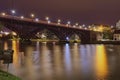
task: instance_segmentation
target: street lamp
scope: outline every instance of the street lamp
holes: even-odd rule
[[[32,19],[33,17],[34,19],[35,15],[33,13],[30,15]]]
[[[84,27],[85,27],[85,24],[81,25]]]
[[[19,17],[22,19],[24,19],[24,16]]]
[[[80,24],[77,23],[74,25],[78,26]]]
[[[58,18],[58,24],[62,23],[61,22],[60,18],[59,20]]]
[[[4,16],[7,14],[3,12],[2,11],[1,15]]]
[[[66,23],[70,25],[71,22],[69,21]]]
[[[50,22],[52,21],[48,20],[48,24],[52,23]]]
[[[67,23],[67,26],[70,26],[71,22],[69,20]]]
[[[48,21],[49,19],[49,17],[44,18]]]
[[[15,10],[11,10],[12,15],[13,17],[16,12]]]
[[[89,30],[92,30],[92,27],[90,25],[88,26]]]
[[[77,25],[73,25],[74,29],[76,26]]]
[[[51,23],[51,22],[49,18],[50,17],[47,17],[45,18],[48,24]]]
[[[35,21],[38,22],[40,20],[37,18],[35,18]]]
[[[87,30],[87,27],[83,28],[86,30]]]
[[[115,26],[111,25],[111,29],[112,28]]]
[[[79,28],[81,29],[82,27],[80,24]]]

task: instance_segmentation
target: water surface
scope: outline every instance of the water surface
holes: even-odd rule
[[[9,65],[9,67],[8,71],[13,74],[20,77],[23,80],[120,80],[120,45],[101,45],[97,44],[91,45],[93,44],[87,45],[82,45],[77,43],[67,44],[43,43],[38,42],[34,42],[30,45],[20,44],[20,42],[18,41],[4,41],[3,44],[3,48],[6,49],[11,48],[14,50],[13,63]],[[0,68],[6,71],[7,71],[7,64],[2,64],[2,62],[1,60],[0,67]]]

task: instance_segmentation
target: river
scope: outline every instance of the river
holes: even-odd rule
[[[8,72],[13,74],[19,77],[23,80],[119,80],[120,78],[120,45],[110,45],[94,44],[90,44],[82,45],[84,44],[75,43],[67,44],[69,43],[64,44],[48,43],[32,42],[32,44],[28,45],[22,44],[18,41],[3,41],[2,44],[1,44],[4,49],[6,49],[10,48],[14,50],[13,61],[14,62],[10,64],[8,70]],[[7,64],[3,64],[1,60],[0,65],[0,69],[7,71]]]

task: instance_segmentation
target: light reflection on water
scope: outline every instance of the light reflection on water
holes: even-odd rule
[[[108,64],[107,60],[106,51],[104,45],[99,45],[96,47],[96,51],[95,62],[95,66],[96,76],[101,79],[101,78],[104,79],[105,79],[106,75],[107,77],[108,71],[108,66],[107,62]]]
[[[14,71],[16,72],[14,72],[16,75],[19,70],[20,65],[19,62],[19,41],[12,41],[12,49],[14,50],[13,61],[13,65],[11,65],[9,69],[12,71],[10,72]],[[14,66],[14,70],[13,68]],[[10,47],[9,46],[9,48],[10,48]]]
[[[120,63],[120,51],[118,50],[120,47],[120,46],[116,45],[117,46],[105,45],[81,45],[77,43],[71,44],[63,44],[59,45],[53,44],[46,44],[38,42],[35,42],[28,46],[19,44],[19,41],[12,41],[11,44],[6,42],[4,42],[4,49],[7,49],[11,47],[14,51],[13,60],[13,64],[10,64],[9,68],[9,72],[16,75],[20,77],[24,80],[119,80],[119,77],[120,73],[116,71],[119,71],[119,67],[120,65],[117,63]],[[1,69],[6,70],[6,64],[1,64],[0,67]],[[112,52],[116,50],[116,53]],[[117,73],[117,77],[116,75]]]
[[[71,57],[70,48],[69,44],[66,44],[64,48],[65,53],[64,51],[65,54],[64,55],[64,59],[65,69],[68,75],[71,74],[71,69],[72,71],[71,66],[72,68],[71,61]]]

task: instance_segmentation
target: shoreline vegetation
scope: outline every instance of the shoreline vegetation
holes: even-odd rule
[[[0,70],[0,80],[22,80],[16,76],[13,75],[7,72]]]

